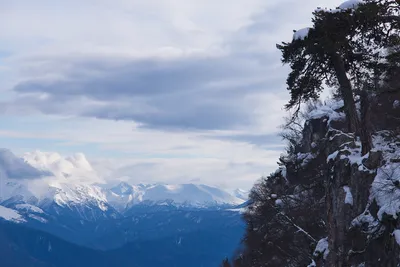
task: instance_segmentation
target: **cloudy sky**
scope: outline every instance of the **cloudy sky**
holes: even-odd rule
[[[0,147],[8,148],[17,154],[32,150],[53,151],[66,155],[82,151],[98,170],[110,179],[128,179],[132,182],[197,182],[232,188],[237,187],[250,188],[253,182],[276,168],[276,161],[283,149],[282,141],[276,134],[284,112],[282,107],[288,98],[285,81],[288,69],[280,64],[280,55],[275,47],[276,43],[291,40],[293,30],[311,25],[311,12],[317,7],[336,7],[341,1],[325,0],[118,0],[74,0],[64,1],[42,0],[0,0]]]

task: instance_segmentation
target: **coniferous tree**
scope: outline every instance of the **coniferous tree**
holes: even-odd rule
[[[370,149],[369,116],[370,92],[378,89],[376,83],[387,82],[393,90],[400,90],[399,82],[394,82],[400,72],[399,11],[399,1],[381,0],[368,0],[354,8],[329,11],[320,9],[314,12],[313,26],[303,38],[297,33],[291,42],[277,45],[283,55],[282,61],[290,65],[292,70],[286,82],[292,96],[286,108],[299,107],[302,102],[318,98],[325,84],[339,89],[339,95],[344,101],[344,107],[350,131],[362,136],[363,154]],[[283,266],[306,266],[311,260],[317,240],[325,236],[327,218],[324,217],[326,207],[324,203],[326,185],[321,177],[325,177],[326,157],[322,152],[306,166],[290,160],[290,156],[296,155],[299,145],[298,134],[289,131],[285,135],[293,145],[288,151],[288,159],[283,157],[279,165],[287,168],[288,175],[283,176],[283,172],[273,174],[254,186],[250,195],[250,206],[243,216],[248,226],[243,240],[244,250],[231,262],[234,267]],[[361,113],[361,121],[358,116],[354,94],[360,95]],[[383,88],[388,88],[387,83]]]
[[[317,99],[325,84],[330,85],[338,85],[344,104],[345,111],[349,124],[349,131],[360,134],[360,126],[353,94],[355,89],[360,89],[370,82],[384,56],[381,53],[383,49],[393,47],[398,41],[399,27],[399,5],[397,1],[384,0],[378,1],[369,0],[353,8],[330,10],[317,9],[313,14],[313,26],[302,36],[296,33],[292,42],[277,45],[283,54],[282,62],[290,65],[292,70],[287,79],[287,84],[292,97],[286,107],[290,108],[295,107],[299,108],[301,103],[313,99]]]

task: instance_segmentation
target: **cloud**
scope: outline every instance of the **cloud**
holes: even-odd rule
[[[253,114],[251,96],[264,91],[269,93],[278,91],[281,87],[279,78],[279,73],[275,73],[274,69],[261,69],[258,62],[247,58],[230,54],[217,56],[191,56],[166,60],[154,58],[123,60],[111,64],[102,58],[92,59],[81,58],[76,62],[71,60],[69,69],[60,73],[64,78],[50,81],[40,77],[20,83],[13,90],[19,95],[14,103],[8,105],[8,110],[18,107],[31,108],[48,114],[75,115],[105,119],[126,120],[132,120],[140,124],[144,127],[162,129],[204,129],[217,130],[247,127],[255,123]],[[58,71],[59,61],[54,61],[52,67],[44,66],[42,75],[49,75],[51,69]]]
[[[118,163],[107,160],[96,160],[91,163],[99,172],[107,174],[107,177],[115,183],[118,181],[127,181],[135,184],[140,183],[157,183],[161,182],[176,183],[186,183],[190,182],[207,184],[223,188],[239,188],[249,189],[254,181],[264,175],[269,174],[268,169],[276,168],[275,161],[254,161],[250,160],[246,162],[231,161],[224,159],[207,159],[202,158],[198,159],[182,159],[178,161],[174,159],[165,159],[141,161],[126,160],[124,163],[118,162]],[[269,155],[271,158],[276,157],[280,154],[276,152]]]
[[[7,26],[0,31],[1,75],[0,115],[21,118],[16,122],[3,124],[0,134],[15,139],[22,138],[51,140],[55,147],[61,149],[63,145],[90,150],[94,160],[118,156],[118,160],[103,160],[99,167],[109,174],[109,179],[118,179],[127,174],[132,180],[183,181],[193,180],[223,185],[251,183],[263,173],[272,171],[282,145],[276,134],[283,113],[282,107],[288,98],[285,83],[288,68],[282,67],[275,44],[291,38],[293,29],[302,28],[310,24],[311,12],[319,5],[333,6],[329,0],[314,1],[210,0],[157,0],[152,1],[130,0],[109,0],[67,1],[61,4],[48,0],[34,1],[12,1],[1,6],[0,15]],[[32,123],[23,123],[23,119],[42,117],[55,119],[36,126]]]
[[[41,171],[33,167],[27,163],[22,159],[15,156],[10,150],[6,149],[0,148],[0,171],[2,172],[0,175],[0,179],[8,178],[11,179],[37,179],[46,176],[52,175],[52,173],[48,172]]]

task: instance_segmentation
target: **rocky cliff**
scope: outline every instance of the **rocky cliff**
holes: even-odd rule
[[[341,101],[329,101],[308,113],[301,139],[293,150],[280,158],[280,168],[274,173],[262,179],[254,187],[250,195],[252,203],[244,214],[248,225],[244,241],[245,248],[235,257],[234,266],[376,266],[397,266],[400,262],[400,156],[400,133],[399,128],[400,106],[397,105],[400,93],[374,99],[370,106],[373,113],[371,117],[373,149],[362,155],[361,142],[355,135],[346,131],[347,125]]]

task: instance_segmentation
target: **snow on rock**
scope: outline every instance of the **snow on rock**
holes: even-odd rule
[[[355,218],[353,220],[350,225],[350,228],[354,228],[362,226],[364,226],[365,230],[364,231],[368,233],[373,233],[377,231],[377,228],[378,230],[380,226],[380,222],[372,216],[370,212],[367,210]]]
[[[301,166],[306,166],[309,162],[315,158],[315,155],[312,153],[300,153],[300,151],[297,155],[297,160],[300,161],[301,161]]]
[[[300,29],[294,32],[293,36],[293,40],[304,40],[308,35],[311,28],[302,28],[304,29]]]
[[[4,219],[4,220],[16,222],[23,222],[25,221],[20,214],[16,211],[12,209],[10,209],[0,205],[0,218]]]
[[[91,185],[93,186],[83,184],[61,183],[54,183],[52,185],[55,190],[53,200],[60,206],[65,206],[71,203],[78,204],[91,204],[97,206],[100,210],[105,211],[109,210],[106,204],[107,202],[108,204],[106,196],[100,187]]]
[[[28,204],[18,204],[14,207],[18,210],[21,210],[35,213],[39,213],[43,214],[44,212],[43,210],[38,207]]]
[[[394,236],[396,241],[399,246],[400,244],[400,231],[399,229],[395,229],[397,230],[394,230],[393,235]]]
[[[313,255],[314,257],[318,257],[319,255],[323,255],[323,258],[326,259],[329,253],[329,247],[328,238],[321,238],[323,239],[319,240],[314,251]]]
[[[351,148],[350,148],[348,143],[344,144],[344,147],[338,151],[335,152],[328,156],[327,162],[328,161],[337,157],[337,156],[336,152],[340,153],[340,159],[342,160],[347,159],[351,165],[357,165],[360,172],[361,171],[367,171],[372,172],[372,170],[370,170],[366,167],[364,166],[363,161],[369,157],[369,153],[363,156],[361,154],[361,142],[359,141],[355,141],[354,143],[355,147]]]
[[[325,102],[325,104],[318,107],[314,110],[313,110],[307,115],[307,119],[319,119],[324,117],[328,117],[328,125],[329,125],[331,121],[337,121],[344,120],[345,116],[344,112],[339,112],[338,110],[344,106],[344,104],[343,100],[338,101],[334,100],[330,100]]]
[[[281,174],[282,176],[282,177],[286,178],[287,174],[287,171],[286,166],[281,166],[275,171],[274,175],[276,175]]]
[[[284,205],[282,200],[281,199],[277,199],[276,201],[275,199],[275,205],[281,207]]]
[[[343,186],[343,190],[344,190],[346,194],[345,197],[345,203],[348,204],[353,205],[353,198],[350,188],[347,186]]]
[[[327,163],[328,163],[332,160],[336,159],[336,158],[339,153],[339,151],[336,151],[334,152],[327,157]]]
[[[386,214],[397,218],[400,211],[400,162],[393,159],[400,159],[400,147],[399,142],[395,143],[393,141],[387,141],[391,138],[389,133],[383,131],[373,138],[374,145],[375,149],[383,152],[384,165],[378,169],[377,174],[372,184],[371,190],[372,196],[376,201],[380,208],[378,212],[378,218],[382,219],[383,215]]]

